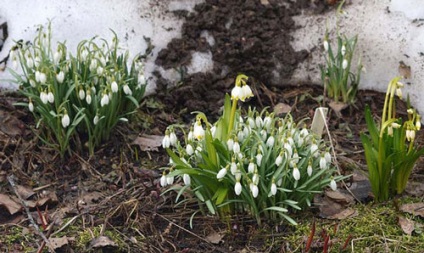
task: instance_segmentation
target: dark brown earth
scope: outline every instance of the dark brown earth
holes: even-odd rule
[[[191,215],[199,208],[193,199],[181,206],[174,206],[175,194],[159,195],[165,190],[158,187],[159,169],[167,164],[168,158],[160,147],[156,150],[132,144],[139,134],[162,135],[169,124],[188,124],[192,119],[191,111],[202,111],[212,118],[218,117],[224,94],[230,91],[237,73],[244,73],[251,77],[251,84],[256,96],[243,106],[270,107],[270,111],[278,104],[289,105],[295,119],[312,118],[315,107],[327,105],[329,101],[324,99],[322,87],[305,85],[297,86],[290,83],[274,83],[273,69],[278,69],[281,75],[288,81],[297,63],[307,56],[307,52],[295,52],[289,45],[290,33],[295,28],[291,16],[303,10],[314,12],[325,10],[326,6],[321,1],[318,7],[311,6],[309,1],[298,1],[289,9],[284,8],[281,1],[269,1],[269,5],[264,5],[257,1],[209,1],[196,7],[197,14],[177,13],[187,19],[181,39],[176,39],[158,56],[157,63],[166,68],[182,68],[189,62],[191,51],[211,50],[215,63],[214,73],[185,76],[181,85],[171,88],[159,74],[158,95],[146,98],[131,125],[120,125],[110,141],[106,143],[90,159],[85,151],[76,150],[62,161],[54,150],[50,150],[38,142],[31,129],[34,124],[32,117],[25,111],[11,104],[24,99],[13,94],[3,94],[0,98],[0,116],[2,120],[0,140],[0,194],[16,197],[7,176],[13,175],[16,184],[35,192],[27,199],[38,203],[30,210],[38,225],[43,226],[40,217],[45,217],[47,224],[53,224],[44,233],[53,237],[68,236],[70,241],[57,252],[81,252],[82,248],[94,248],[92,239],[102,235],[119,235],[120,241],[115,242],[125,246],[119,251],[109,243],[99,248],[106,252],[291,252],[289,247],[277,239],[282,235],[290,233],[294,229],[286,224],[263,224],[260,228],[253,220],[242,216],[234,217],[226,223],[209,216],[196,215],[193,222],[194,228],[190,229],[189,222]],[[342,111],[341,118],[331,111],[328,118],[330,131],[342,172],[346,173],[355,170],[366,170],[359,134],[366,130],[363,114],[365,104],[369,104],[375,117],[381,114],[385,94],[369,91],[360,91],[356,103]],[[25,210],[18,210],[13,216],[0,204],[0,252],[22,252],[28,247],[39,248],[42,240],[30,225]],[[208,30],[215,38],[216,44],[212,47],[199,37],[201,30]],[[78,245],[71,237],[80,238],[83,231],[90,235],[85,245]],[[413,178],[422,178],[424,170],[421,162],[414,172]],[[26,230],[15,240],[9,239],[17,228]],[[232,17],[231,29],[225,29],[228,17]],[[405,103],[398,103],[399,112],[405,112]],[[313,209],[305,215],[317,216],[317,210]],[[293,214],[295,219],[301,219],[306,213]],[[225,67],[229,67],[227,74],[221,74]],[[65,233],[53,234],[62,228]],[[423,140],[421,133],[416,139]]]

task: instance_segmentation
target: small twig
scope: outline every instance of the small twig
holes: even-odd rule
[[[334,161],[335,166],[336,164],[337,171],[339,175],[342,175],[341,172],[339,164],[336,156],[335,149],[329,129],[328,125],[326,120],[324,120],[324,125],[326,130],[327,135],[328,135],[331,148],[332,154]],[[358,203],[362,203],[361,202],[352,192],[347,185],[344,180],[341,180],[343,185],[345,188],[353,197]],[[321,109],[320,111],[321,115],[323,119],[325,119],[325,116]]]
[[[18,192],[17,189],[14,179],[14,175],[10,175],[8,176],[7,177],[8,181],[14,191],[15,195],[18,197],[21,202],[21,203],[24,208],[30,222],[34,227],[39,236],[41,237],[50,250],[51,252],[55,252],[48,239],[42,232],[39,227],[34,220],[27,205]]]

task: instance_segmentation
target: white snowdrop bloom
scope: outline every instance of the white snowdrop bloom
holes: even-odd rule
[[[347,69],[348,63],[347,59],[344,59],[342,63],[342,67],[345,71],[346,67]]]
[[[241,100],[243,98],[243,91],[241,87],[240,86],[236,86],[232,89],[231,94],[231,99],[234,100]],[[244,100],[244,99],[242,100],[243,102]]]
[[[229,151],[232,151],[234,146],[234,140],[231,138],[227,140],[227,146]]]
[[[291,135],[287,137],[287,141],[293,148],[294,144],[294,141],[292,137],[293,134],[291,134]]]
[[[268,115],[264,118],[263,123],[265,128],[270,129],[272,121],[272,118]]]
[[[273,147],[275,142],[274,136],[271,135],[268,139],[266,143],[267,146],[269,147]]]
[[[32,100],[31,102],[31,98],[28,105],[28,108],[31,113],[32,112],[34,111],[34,106]]]
[[[40,94],[40,98],[43,104],[47,104],[48,102],[48,95],[43,91],[41,91]]]
[[[332,160],[331,154],[327,151],[326,151],[324,155],[325,158],[327,163],[330,164]]]
[[[257,172],[255,172],[252,177],[252,181],[256,186],[259,182],[259,174],[258,176]]]
[[[387,131],[387,133],[389,136],[393,136],[393,127],[392,126],[388,126]]]
[[[397,129],[401,127],[401,125],[395,122],[394,121],[391,125],[391,127],[396,128]]]
[[[238,180],[235,185],[234,190],[236,195],[240,195],[242,191],[242,186],[240,182]]]
[[[86,60],[89,53],[88,52],[86,49],[83,49],[81,53],[81,60],[84,61]]]
[[[224,178],[227,172],[227,168],[223,168],[218,172],[217,177],[217,179],[221,179]]]
[[[165,134],[165,135],[162,141],[162,147],[165,148],[169,148],[171,145],[170,137],[169,134]]]
[[[106,64],[106,60],[105,57],[101,56],[98,58],[100,62],[102,65],[103,66],[107,65]]]
[[[255,170],[255,165],[251,160],[248,166],[248,173],[253,173]]]
[[[415,139],[415,135],[416,135],[414,130],[406,130],[406,137],[408,141],[414,141]]]
[[[248,117],[248,121],[247,119],[248,123],[249,127],[250,125],[250,128],[255,128],[256,126],[255,120],[251,117]]]
[[[65,76],[63,71],[60,71],[57,75],[56,73],[56,78],[57,82],[61,84],[61,82],[62,84],[64,80],[64,76]]]
[[[243,127],[243,130],[244,136],[248,136],[251,132],[251,130],[250,126],[246,125]]]
[[[92,94],[96,94],[96,90],[95,86],[91,86],[91,91],[94,93]],[[96,84],[98,82],[96,80],[99,78],[95,77],[94,78]]]
[[[233,148],[233,152],[236,154],[240,153],[240,146],[238,141],[236,140],[234,143]]]
[[[167,179],[165,174],[163,174],[160,179],[160,185],[163,187],[167,186]]]
[[[329,44],[327,40],[325,39],[323,43],[324,48],[327,53],[329,49]]]
[[[239,152],[237,155],[239,159],[239,160],[243,160],[244,156],[242,152]]]
[[[30,68],[30,69],[34,67],[34,63],[33,59],[29,57],[28,59],[27,57],[26,63],[28,68]]]
[[[293,177],[297,182],[300,178],[300,173],[299,169],[295,166],[293,169]]]
[[[234,176],[235,176],[236,181],[240,181],[241,179],[241,174],[240,170],[237,170]]]
[[[320,169],[326,169],[327,167],[327,162],[324,156],[321,156],[320,161],[319,165],[320,163]]]
[[[85,96],[85,91],[81,88],[79,91],[78,95],[79,93],[79,96],[80,100],[84,100]]]
[[[102,107],[109,104],[109,96],[105,93],[104,93],[101,99],[101,103],[100,101],[101,107]]]
[[[37,69],[39,66],[41,61],[39,57],[37,55],[34,59],[34,65]]]
[[[346,52],[346,48],[344,44],[343,45],[341,49],[341,53],[343,57],[344,56]]]
[[[313,169],[311,163],[309,163],[307,168],[307,172],[308,176],[311,176],[313,171]]]
[[[205,134],[205,130],[204,130],[200,121],[201,120],[197,120],[194,126],[193,130],[193,134],[194,138],[196,138],[198,140],[202,140],[204,138]]]
[[[195,150],[195,153],[198,158],[202,158],[201,154],[202,150],[203,149],[199,146],[197,146]]]
[[[282,185],[282,181],[283,181],[281,177],[277,182],[277,186],[280,187]]]
[[[421,128],[421,123],[420,118],[417,114],[417,119],[415,125],[417,131],[419,131]]]
[[[277,185],[273,182],[272,182],[270,190],[270,194],[273,196],[275,196],[277,192]]]
[[[259,166],[261,166],[261,164],[263,156],[261,153],[258,153],[256,156],[256,164]]]
[[[90,63],[89,70],[93,72],[96,71],[97,67],[97,61],[96,59],[92,59]]]
[[[299,162],[300,158],[296,149],[295,150],[292,157],[293,162],[297,164]]]
[[[123,87],[123,90],[125,94],[131,96],[132,95],[132,91],[128,85],[126,83]]]
[[[41,84],[45,84],[47,79],[47,77],[45,73],[40,72],[39,75],[39,80]]]
[[[282,153],[282,151],[279,155],[279,157],[278,155],[275,161],[275,165],[277,166],[280,166],[281,165],[283,160]]]
[[[171,131],[170,136],[169,134],[170,144],[172,146],[176,146],[177,144],[177,137],[174,131]]]
[[[212,126],[210,130],[211,132],[212,137],[217,137],[215,136],[216,132],[216,126],[214,126],[216,125]]]
[[[96,125],[97,125],[97,124],[99,121],[100,120],[98,115],[96,115],[93,119],[93,124]]]
[[[54,95],[50,90],[47,95],[47,98],[49,103],[53,103],[54,101]]]
[[[286,153],[289,158],[291,158],[293,153],[293,150],[291,145],[286,141],[283,146],[287,153]]]
[[[186,149],[187,154],[190,156],[194,154],[194,150],[191,144],[187,144]]]
[[[194,139],[193,132],[191,128],[190,130],[187,137],[188,141],[193,141]]]
[[[302,130],[300,132],[300,136],[305,137],[309,135],[309,133],[308,129],[304,128],[302,128]]]
[[[111,84],[111,91],[114,93],[118,92],[118,85],[116,81],[113,81]]]
[[[66,111],[64,115],[61,120],[61,121],[63,128],[64,128],[68,127],[70,123],[70,119]]]
[[[337,184],[333,178],[330,182],[330,188],[334,191],[338,190],[337,189]]]
[[[89,89],[88,91],[87,89],[87,94],[85,99],[86,99],[87,104],[91,104],[92,100],[91,94]]]
[[[183,181],[185,185],[191,185],[191,179],[189,175],[188,174],[184,174],[183,177]]]
[[[242,91],[242,98],[244,99],[240,99],[244,102],[246,98],[247,99],[254,96],[252,91],[249,85],[244,85],[241,87]]]
[[[57,50],[54,54],[53,59],[55,64],[57,65],[59,62],[62,56],[62,54],[60,50]]]
[[[166,177],[166,181],[168,185],[172,185],[174,182],[174,177],[172,176],[167,175]]]
[[[234,158],[230,165],[230,171],[232,175],[235,175],[238,169],[237,164],[236,165]]]
[[[30,79],[29,82],[31,87],[35,88],[36,86],[36,84],[34,80],[32,79]]]
[[[252,191],[252,196],[255,198],[258,196],[259,190],[257,185],[251,183],[250,185],[251,193]]]
[[[103,73],[104,69],[100,66],[98,66],[97,69],[96,73],[97,71],[97,75],[101,76]]]
[[[311,154],[315,156],[315,158],[317,153],[316,152],[318,149],[318,147],[316,143],[314,142],[310,147]]]
[[[244,135],[246,135],[243,133],[245,132],[240,129],[237,134],[237,138],[241,143],[244,139]]]
[[[35,73],[35,78],[36,82],[40,82],[40,73],[41,72],[37,71]]]
[[[266,130],[264,129],[263,128],[260,132],[261,138],[263,141],[266,141],[268,136],[268,134]]]
[[[399,88],[397,88],[396,90],[396,94],[401,100],[402,98],[402,90]]]
[[[263,119],[259,116],[257,116],[255,120],[256,127],[258,128],[262,128],[264,124],[263,121]]]

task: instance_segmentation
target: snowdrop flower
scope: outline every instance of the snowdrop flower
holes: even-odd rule
[[[243,98],[243,91],[241,87],[236,85],[232,90],[231,93],[231,99],[234,100],[241,100]],[[242,100],[243,102],[244,100],[244,99]]]
[[[43,104],[47,104],[48,102],[48,95],[43,91],[41,91],[40,94],[40,98]]]
[[[92,100],[91,93],[89,89],[88,89],[86,93],[86,97],[85,97],[87,104],[91,104]]]
[[[187,137],[188,142],[189,141],[193,141],[194,139],[193,132],[193,128],[191,127]]]
[[[278,167],[282,164],[283,158],[282,156],[283,152],[280,152],[279,157],[278,155],[275,161],[275,165]]]
[[[307,173],[309,177],[310,175],[311,177],[313,170],[312,166],[311,161],[309,161],[307,169]]]
[[[402,98],[402,90],[399,88],[397,88],[396,90],[396,94],[401,100]]]
[[[415,131],[413,130],[407,129],[406,132],[406,137],[408,141],[414,141],[415,139]]]
[[[330,188],[334,191],[338,190],[337,189],[337,184],[333,178],[330,182]]]
[[[327,40],[328,39],[324,39],[323,45],[326,52],[328,52],[329,48],[329,44]]]
[[[266,128],[269,130],[271,126],[272,120],[272,118],[268,115],[264,118],[263,123],[263,124],[265,127]]]
[[[242,191],[242,186],[240,182],[238,180],[235,185],[234,190],[236,195],[240,195]]]
[[[344,56],[346,52],[346,48],[344,44],[343,45],[341,49],[341,53],[343,57]]]
[[[55,64],[57,65],[59,62],[62,56],[62,54],[60,50],[57,50],[54,54],[53,59]]]
[[[32,58],[29,57],[31,56],[29,56],[26,61],[26,63],[28,67],[29,69],[30,67],[30,69],[34,67],[34,62]]]
[[[194,154],[194,150],[191,144],[187,144],[186,149],[187,154],[190,156]]]
[[[312,145],[310,147],[311,154],[314,155],[315,158],[318,153],[315,152],[318,150],[318,147],[316,143],[315,144],[315,140]]]
[[[283,181],[281,177],[277,182],[277,186],[280,187],[282,185],[282,181]]]
[[[90,71],[94,72],[97,68],[97,61],[96,59],[92,59],[90,63],[89,70],[90,68]]]
[[[259,166],[261,166],[261,163],[263,156],[260,151],[259,153],[258,151],[258,154],[256,156],[256,164]]]
[[[117,85],[116,81],[113,81],[111,84],[111,91],[114,93],[118,92],[118,83]]]
[[[415,126],[417,131],[419,131],[421,128],[421,116],[417,114],[417,116]]]
[[[184,174],[183,177],[183,181],[185,185],[191,185],[191,179],[189,175],[188,174]]]
[[[45,84],[47,79],[46,74],[41,72],[39,72],[39,81],[41,84]]]
[[[30,99],[29,101],[28,108],[30,112],[33,112],[34,110],[34,106],[32,100]]]
[[[254,96],[252,91],[249,85],[243,85],[241,88],[242,97],[241,101],[246,101],[244,100]]]
[[[255,170],[255,165],[252,160],[251,160],[248,166],[248,173],[253,173]]]
[[[262,127],[264,124],[263,119],[259,116],[257,116],[255,120],[256,126],[258,128],[262,128]]]
[[[232,175],[235,175],[238,169],[236,162],[235,164],[235,159],[233,158],[231,163],[230,166],[230,171]]]
[[[253,197],[256,198],[258,195],[259,191],[258,186],[252,183],[250,185],[250,189]]]
[[[83,89],[81,87],[79,90],[79,96],[80,100],[83,100],[85,97],[85,93]]]
[[[177,142],[177,137],[174,131],[171,131],[170,136],[169,134],[170,145],[172,146],[176,146]]]
[[[231,151],[233,150],[234,145],[234,141],[231,137],[229,140],[228,138],[227,144],[228,150]]]
[[[241,143],[243,141],[244,137],[244,130],[243,132],[240,128],[237,134],[237,138]]]
[[[300,172],[298,168],[296,167],[298,166],[294,166],[293,171],[293,177],[297,182],[300,178]]]
[[[217,175],[217,179],[221,179],[224,178],[227,172],[227,167],[226,167],[224,168],[223,168],[219,171]]]
[[[257,174],[257,170],[256,170],[252,177],[252,182],[257,185],[259,182],[259,175]]]
[[[123,90],[125,94],[131,96],[132,95],[132,91],[131,90],[127,84],[126,83],[123,87]]]
[[[160,185],[163,187],[167,186],[167,181],[165,173],[163,173],[160,179]]]
[[[165,148],[169,148],[171,146],[171,142],[169,132],[167,129],[164,137],[162,141],[162,147]]]
[[[64,115],[61,120],[61,121],[63,128],[64,128],[68,127],[70,123],[70,119],[66,111],[65,111]]]
[[[88,51],[85,49],[83,49],[81,53],[81,57],[82,61],[85,61],[88,55]]]
[[[216,131],[216,127],[215,124],[212,128],[211,126],[211,129],[210,129],[212,137],[215,137]]]
[[[274,136],[272,134],[268,139],[266,143],[267,146],[269,147],[273,147],[275,142]]]
[[[101,76],[103,73],[104,69],[100,66],[98,66],[97,69],[96,73],[97,71],[97,75]]]
[[[47,95],[47,98],[49,103],[53,103],[54,101],[54,95],[50,90]]]
[[[234,141],[233,150],[233,152],[236,154],[240,153],[240,146],[237,139]]]
[[[30,79],[29,82],[31,87],[35,88],[36,86],[36,84],[34,80],[32,79]]]
[[[61,71],[57,74],[56,73],[56,78],[57,82],[61,84],[62,82],[63,84],[64,78],[64,73],[65,72]]]
[[[261,138],[264,142],[265,141],[267,140],[267,136],[268,134],[266,130],[264,129],[263,128],[260,132]]]
[[[255,128],[256,124],[254,119],[252,117],[248,117],[247,122],[248,120],[248,126],[249,124],[250,128]]]
[[[330,151],[326,151],[324,155],[326,161],[329,165],[331,162],[332,158],[329,152]]]
[[[101,103],[100,101],[101,107],[102,107],[109,104],[109,96],[105,93],[104,93],[101,99]]]
[[[271,185],[270,192],[271,197],[272,196],[275,196],[277,192],[277,186],[274,181],[274,179]]]
[[[198,119],[195,124],[193,130],[193,136],[198,140],[202,140],[204,138],[205,134],[205,130],[204,130],[200,121],[200,119]]]
[[[320,169],[326,169],[327,167],[327,162],[324,156],[321,156],[319,164],[320,164]]]
[[[393,128],[390,124],[387,129],[387,133],[389,136],[393,136]]]
[[[348,65],[348,63],[347,59],[344,59],[342,63],[342,67],[344,71],[347,67]]]
[[[174,182],[174,177],[172,176],[167,175],[166,177],[166,181],[168,185],[172,185]]]
[[[39,57],[37,55],[34,59],[34,65],[37,69],[39,66],[41,61]]]
[[[287,154],[289,158],[292,157],[293,151],[292,146],[286,141],[283,146],[284,148],[287,152]]]
[[[93,124],[96,125],[97,125],[97,124],[99,121],[99,117],[97,114],[93,119]]]

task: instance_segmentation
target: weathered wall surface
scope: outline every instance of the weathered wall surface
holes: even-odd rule
[[[146,64],[146,76],[151,79],[149,93],[155,89],[155,82],[152,72],[157,71],[169,80],[178,80],[179,76],[177,72],[172,70],[166,71],[154,64],[157,55],[174,37],[180,37],[182,21],[168,11],[177,10],[192,10],[195,5],[203,0],[147,0],[143,1],[121,0],[86,1],[82,0],[59,1],[47,0],[3,0],[0,6],[0,23],[8,22],[9,37],[5,42],[0,55],[0,60],[4,58],[15,40],[32,40],[36,32],[37,24],[47,24],[47,19],[51,19],[54,33],[54,41],[65,41],[72,52],[80,41],[97,35],[109,39],[113,36],[109,29],[113,29],[118,35],[124,48],[129,49],[132,55],[145,52],[148,45],[142,36],[150,38],[154,48]],[[357,52],[361,54],[367,72],[362,75],[361,88],[385,91],[388,81],[398,74],[399,60],[411,66],[412,77],[408,79],[405,92],[411,95],[412,104],[424,113],[424,5],[421,0],[358,0],[346,5],[347,15],[340,18],[340,31],[348,36],[359,35]],[[309,82],[320,83],[318,64],[323,61],[321,45],[326,26],[330,30],[335,31],[336,14],[331,11],[321,15],[309,15],[308,13],[295,17],[296,25],[302,27],[293,34],[292,46],[298,51],[305,49],[311,53],[307,60],[299,66],[292,78],[293,82]],[[212,55],[206,54],[195,54],[188,71],[192,73],[213,68]],[[4,80],[11,77],[6,70],[0,73],[0,88],[17,88],[13,84]]]

